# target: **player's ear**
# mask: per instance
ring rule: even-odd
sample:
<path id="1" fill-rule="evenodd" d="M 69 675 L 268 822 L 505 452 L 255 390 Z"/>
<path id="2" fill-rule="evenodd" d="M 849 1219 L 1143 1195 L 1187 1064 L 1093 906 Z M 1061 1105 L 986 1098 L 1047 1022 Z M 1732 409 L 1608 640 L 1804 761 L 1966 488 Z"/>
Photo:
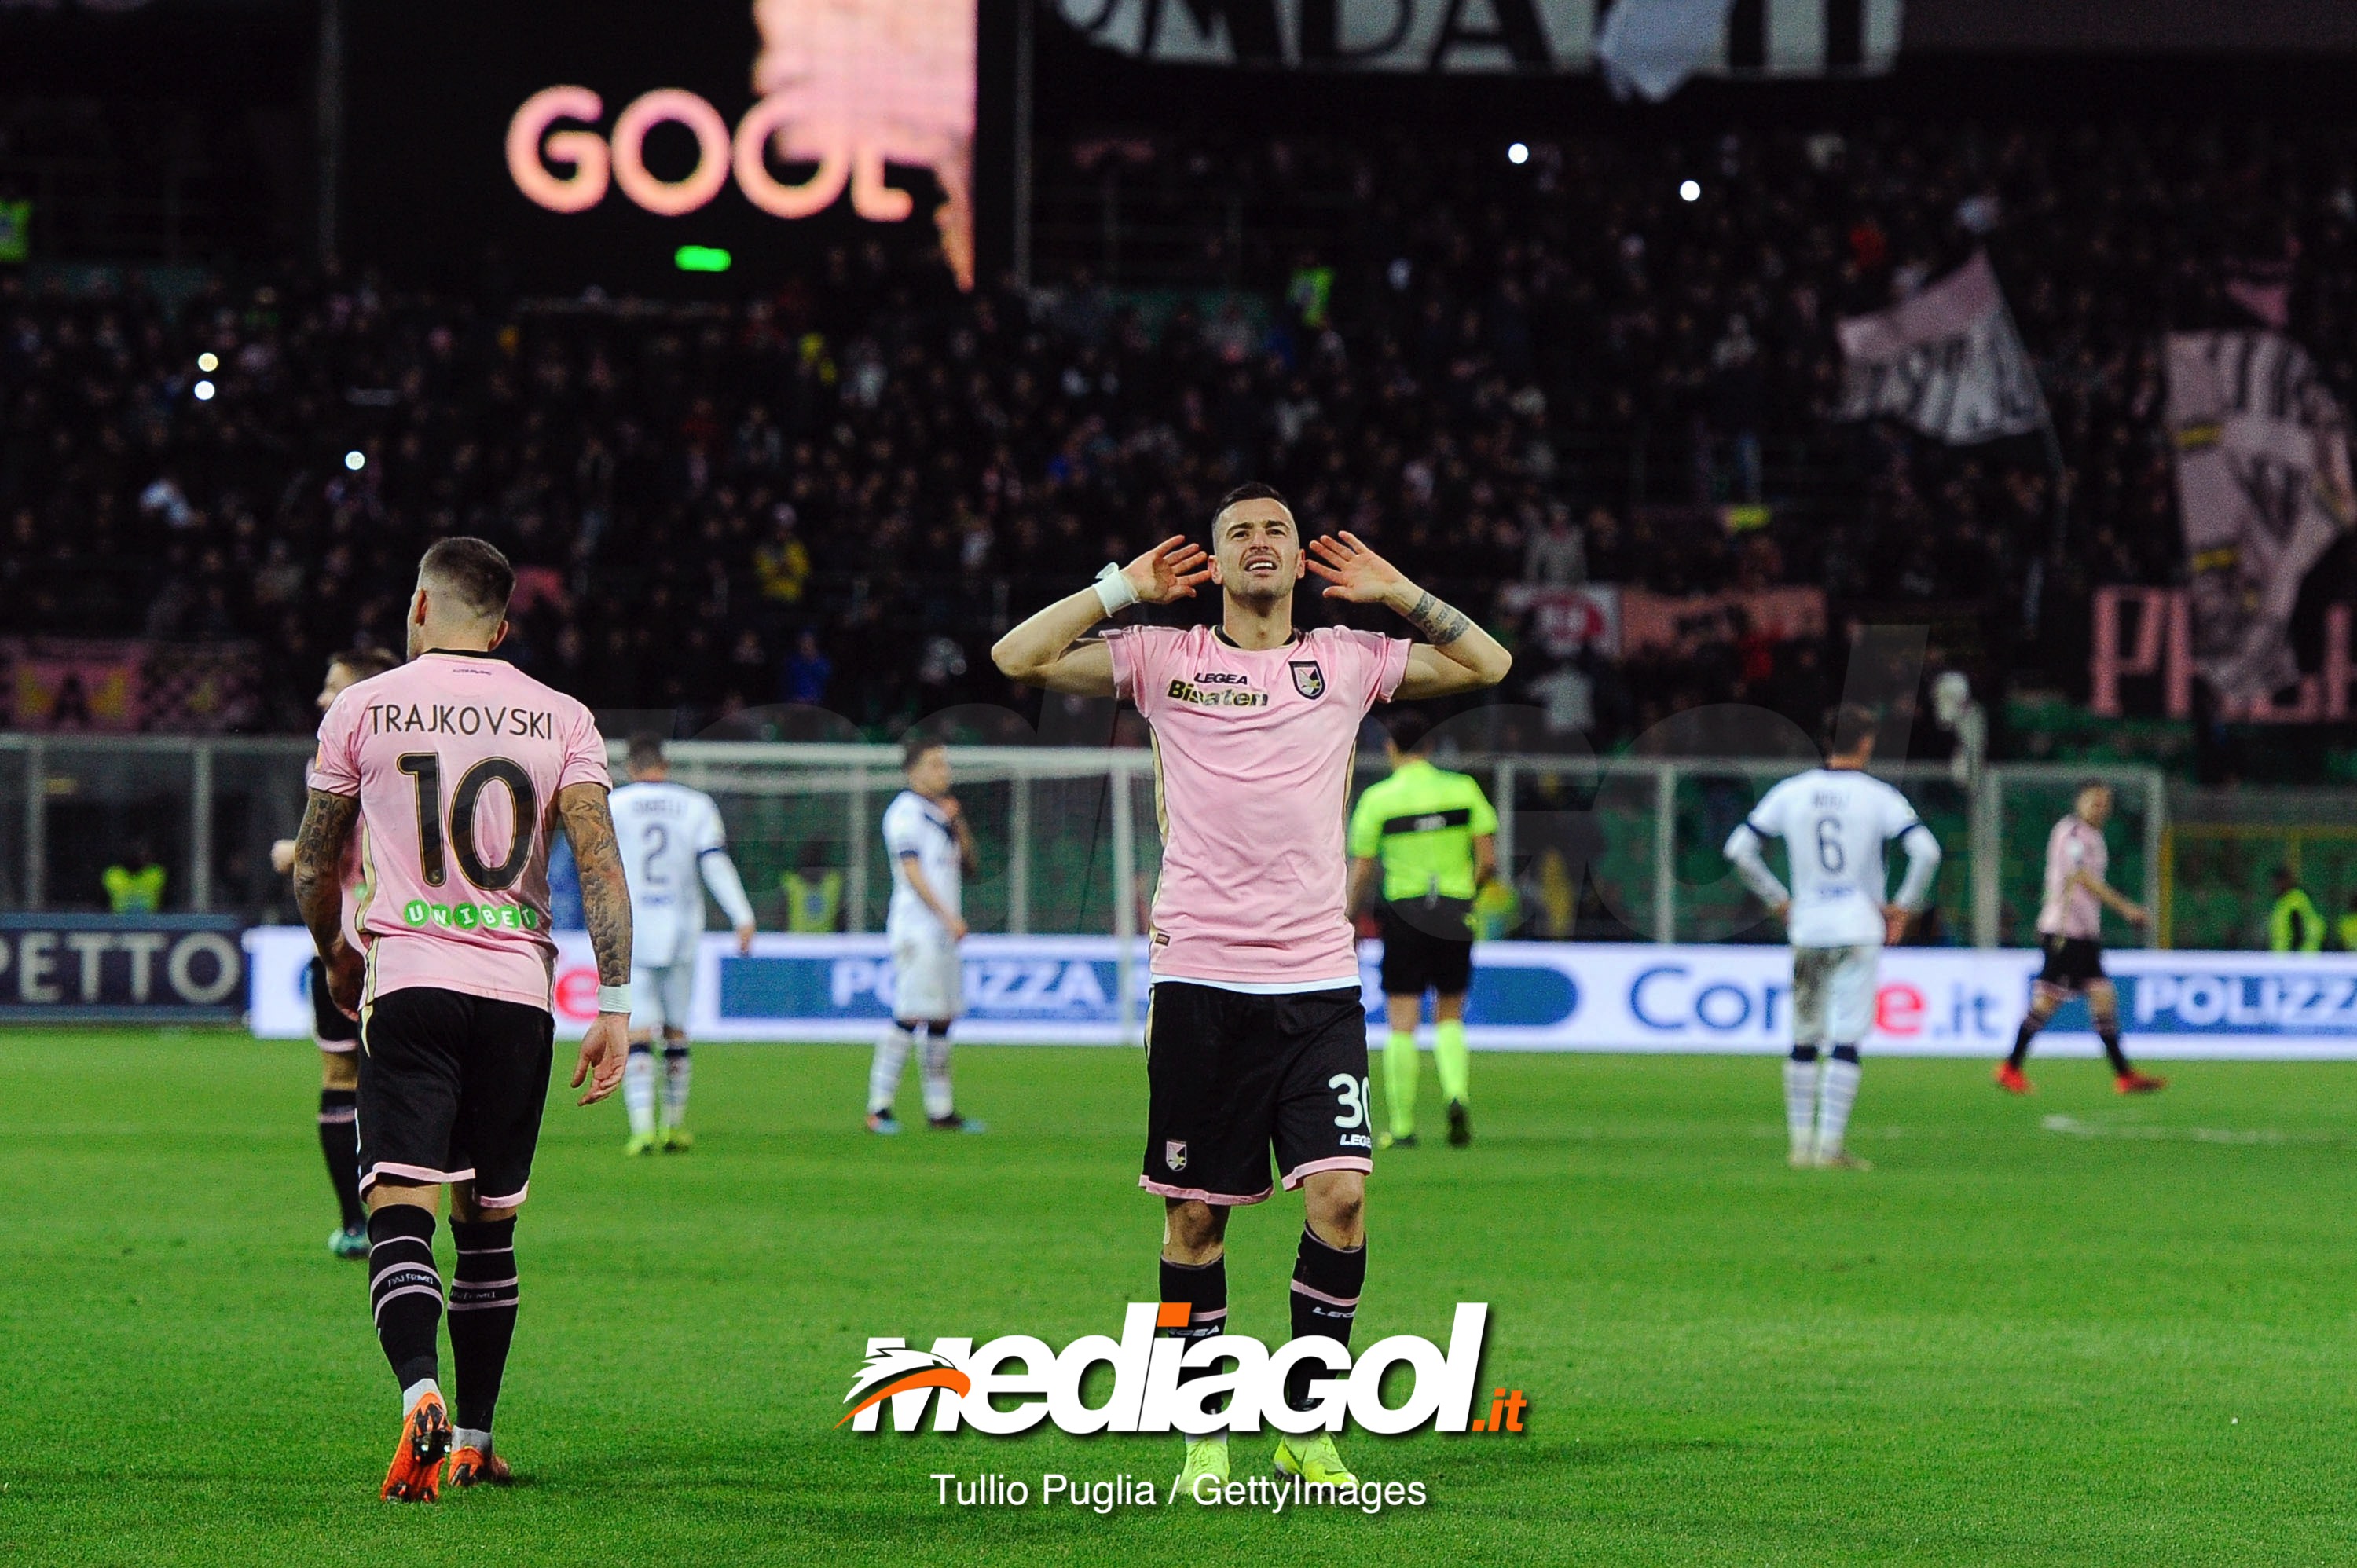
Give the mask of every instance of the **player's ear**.
<path id="1" fill-rule="evenodd" d="M 422 626 L 425 623 L 428 611 L 428 598 L 426 587 L 422 583 L 414 589 L 410 613 L 411 624 Z"/>
<path id="2" fill-rule="evenodd" d="M 487 650 L 495 650 L 502 643 L 509 632 L 511 623 L 504 617 L 492 634 L 487 645 Z"/>

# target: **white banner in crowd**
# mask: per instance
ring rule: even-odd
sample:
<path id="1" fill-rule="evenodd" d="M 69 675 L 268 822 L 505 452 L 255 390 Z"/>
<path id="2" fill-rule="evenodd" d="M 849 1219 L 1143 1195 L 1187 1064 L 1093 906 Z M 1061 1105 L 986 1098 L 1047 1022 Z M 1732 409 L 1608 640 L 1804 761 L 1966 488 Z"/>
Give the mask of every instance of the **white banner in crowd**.
<path id="1" fill-rule="evenodd" d="M 2174 446 L 2181 523 L 2191 570 L 2190 607 L 2194 665 L 2216 694 L 2233 703 L 2266 696 L 2299 679 L 2287 626 L 2303 580 L 2357 512 L 2352 498 L 2347 427 L 2342 410 L 2299 345 L 2272 331 L 2170 333 L 2167 338 L 2167 422 Z"/>
<path id="2" fill-rule="evenodd" d="M 1795 78 L 1890 70 L 1900 40 L 1902 0 L 1834 0 L 1797 5 L 1783 0 L 1743 13 L 1726 0 L 1620 0 L 1608 11 L 1591 0 L 1055 0 L 1058 16 L 1090 42 L 1139 59 L 1168 64 L 1456 73 L 1582 71 L 1602 65 L 1652 97 L 1664 96 L 1692 73 L 1727 73 L 1731 58 L 1757 59 L 1744 72 Z"/>
<path id="3" fill-rule="evenodd" d="M 1951 445 L 1966 445 L 2040 429 L 2049 418 L 2041 392 L 1985 252 L 1889 310 L 1838 321 L 1836 332 L 1846 360 L 1841 419 L 1893 418 Z"/>
<path id="4" fill-rule="evenodd" d="M 1770 1054 L 1790 1042 L 1790 953 L 1780 946 L 1496 943 L 1479 945 L 1468 1016 L 1469 1043 L 1486 1050 Z M 2143 1058 L 2357 1058 L 2357 956 L 2128 950 L 2108 955 L 2132 1053 Z M 870 1041 L 890 1013 L 891 971 L 882 936 L 759 936 L 748 958 L 717 932 L 703 943 L 691 1035 L 712 1041 Z M 957 1037 L 977 1043 L 1107 1045 L 1124 1042 L 1114 939 L 1082 937 L 974 937 L 964 947 L 965 1006 Z M 1994 1058 L 2010 1047 L 2040 959 L 2034 951 L 1909 948 L 1884 956 L 1870 1053 Z M 249 931 L 252 1029 L 265 1037 L 307 1038 L 313 1029 L 305 972 L 312 952 L 307 934 L 296 927 Z M 595 1010 L 596 979 L 586 936 L 564 934 L 556 990 L 559 1034 L 577 1037 Z M 2097 1049 L 2082 1002 L 2072 1002 L 2040 1041 L 2043 1054 L 2093 1055 Z M 1361 978 L 1372 1038 L 1381 1038 L 1380 944 L 1361 945 Z M 1143 943 L 1137 949 L 1137 1014 L 1143 1015 Z"/>

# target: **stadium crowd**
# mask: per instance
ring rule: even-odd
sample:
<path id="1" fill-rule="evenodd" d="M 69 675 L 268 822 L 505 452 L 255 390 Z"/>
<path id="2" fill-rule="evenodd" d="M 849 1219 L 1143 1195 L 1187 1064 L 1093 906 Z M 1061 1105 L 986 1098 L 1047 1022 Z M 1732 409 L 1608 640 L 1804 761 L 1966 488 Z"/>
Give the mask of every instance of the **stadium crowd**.
<path id="1" fill-rule="evenodd" d="M 397 293 L 361 273 L 244 277 L 183 299 L 0 284 L 0 579 L 17 630 L 257 643 L 271 727 L 306 729 L 320 660 L 355 640 L 397 645 L 409 564 L 435 536 L 476 532 L 500 542 L 520 567 L 515 659 L 601 708 L 676 709 L 683 733 L 765 703 L 814 703 L 874 729 L 958 702 L 1018 702 L 982 652 L 1014 609 L 1208 516 L 1211 499 L 1244 476 L 1282 486 L 1311 528 L 1351 527 L 1407 570 L 1523 639 L 1509 585 L 1619 584 L 1680 595 L 1781 584 L 1820 584 L 1835 605 L 2043 604 L 2024 655 L 2065 684 L 2084 666 L 2083 598 L 2092 585 L 2181 575 L 2155 333 L 2167 327 L 2250 324 L 2281 285 L 2287 322 L 2345 398 L 2357 389 L 2348 327 L 2357 316 L 2357 135 L 2156 125 L 1996 130 L 1932 125 L 1861 134 L 1729 131 L 1671 143 L 1596 135 L 1534 144 L 1519 165 L 1492 145 L 1078 141 L 1052 153 L 1074 177 L 1117 163 L 1130 218 L 1186 235 L 1164 283 L 1239 288 L 1112 288 L 1069 263 L 1041 288 L 954 291 L 936 259 L 893 238 L 831 254 L 807 282 L 728 307 Z M 1990 253 L 2051 402 L 2071 521 L 2058 556 L 2053 470 L 2037 436 L 1950 450 L 1898 429 L 1836 425 L 1835 318 L 1900 299 L 1979 248 Z M 1694 703 L 1744 697 L 1813 713 L 1829 650 L 1765 639 L 1739 626 L 1676 658 L 1523 657 L 1508 690 L 1607 744 Z M 1228 254 L 1216 190 L 1297 217 L 1289 253 Z"/>

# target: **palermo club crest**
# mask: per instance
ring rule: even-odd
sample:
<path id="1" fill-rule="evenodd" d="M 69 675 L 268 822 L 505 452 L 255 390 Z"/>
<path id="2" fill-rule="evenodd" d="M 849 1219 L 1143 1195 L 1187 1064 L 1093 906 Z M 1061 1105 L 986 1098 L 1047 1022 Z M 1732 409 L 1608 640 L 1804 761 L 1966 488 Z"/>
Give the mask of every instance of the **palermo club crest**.
<path id="1" fill-rule="evenodd" d="M 1321 696 L 1327 688 L 1322 670 L 1315 659 L 1287 661 L 1296 689 L 1306 698 L 1314 700 Z"/>

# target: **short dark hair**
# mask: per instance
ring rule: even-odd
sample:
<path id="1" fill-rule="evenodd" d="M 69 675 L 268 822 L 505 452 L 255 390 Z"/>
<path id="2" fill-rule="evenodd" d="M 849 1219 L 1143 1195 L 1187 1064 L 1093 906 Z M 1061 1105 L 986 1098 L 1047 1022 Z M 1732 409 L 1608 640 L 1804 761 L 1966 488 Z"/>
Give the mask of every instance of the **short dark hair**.
<path id="1" fill-rule="evenodd" d="M 924 754 L 933 749 L 946 747 L 947 742 L 933 736 L 913 731 L 904 737 L 901 745 L 903 770 L 913 767 Z"/>
<path id="2" fill-rule="evenodd" d="M 1881 716 L 1878 709 L 1861 703 L 1845 702 L 1835 706 L 1828 717 L 1824 739 L 1829 755 L 1844 755 L 1874 739 Z"/>
<path id="3" fill-rule="evenodd" d="M 1402 753 L 1415 753 L 1424 748 L 1432 726 L 1429 719 L 1421 710 L 1408 706 L 1399 706 L 1386 715 L 1383 722 L 1392 744 Z"/>
<path id="4" fill-rule="evenodd" d="M 1286 499 L 1274 486 L 1259 481 L 1249 481 L 1236 487 L 1223 496 L 1215 510 L 1215 518 L 1233 505 L 1249 500 L 1267 499 L 1290 508 Z"/>
<path id="5" fill-rule="evenodd" d="M 2093 777 L 2082 779 L 2074 793 L 2074 798 L 2093 789 L 2101 789 L 2111 793 L 2112 786 L 2105 779 Z"/>
<path id="6" fill-rule="evenodd" d="M 395 668 L 399 660 L 387 650 L 363 644 L 335 654 L 329 660 L 330 668 L 340 667 L 351 671 L 356 681 L 369 679 Z"/>
<path id="7" fill-rule="evenodd" d="M 664 766 L 665 760 L 663 740 L 651 732 L 638 732 L 630 736 L 627 746 L 627 765 L 634 769 Z"/>
<path id="8" fill-rule="evenodd" d="M 469 536 L 454 536 L 438 541 L 426 551 L 420 563 L 420 577 L 433 577 L 447 585 L 475 616 L 485 618 L 503 617 L 514 586 L 515 573 L 502 552 L 485 540 Z"/>

